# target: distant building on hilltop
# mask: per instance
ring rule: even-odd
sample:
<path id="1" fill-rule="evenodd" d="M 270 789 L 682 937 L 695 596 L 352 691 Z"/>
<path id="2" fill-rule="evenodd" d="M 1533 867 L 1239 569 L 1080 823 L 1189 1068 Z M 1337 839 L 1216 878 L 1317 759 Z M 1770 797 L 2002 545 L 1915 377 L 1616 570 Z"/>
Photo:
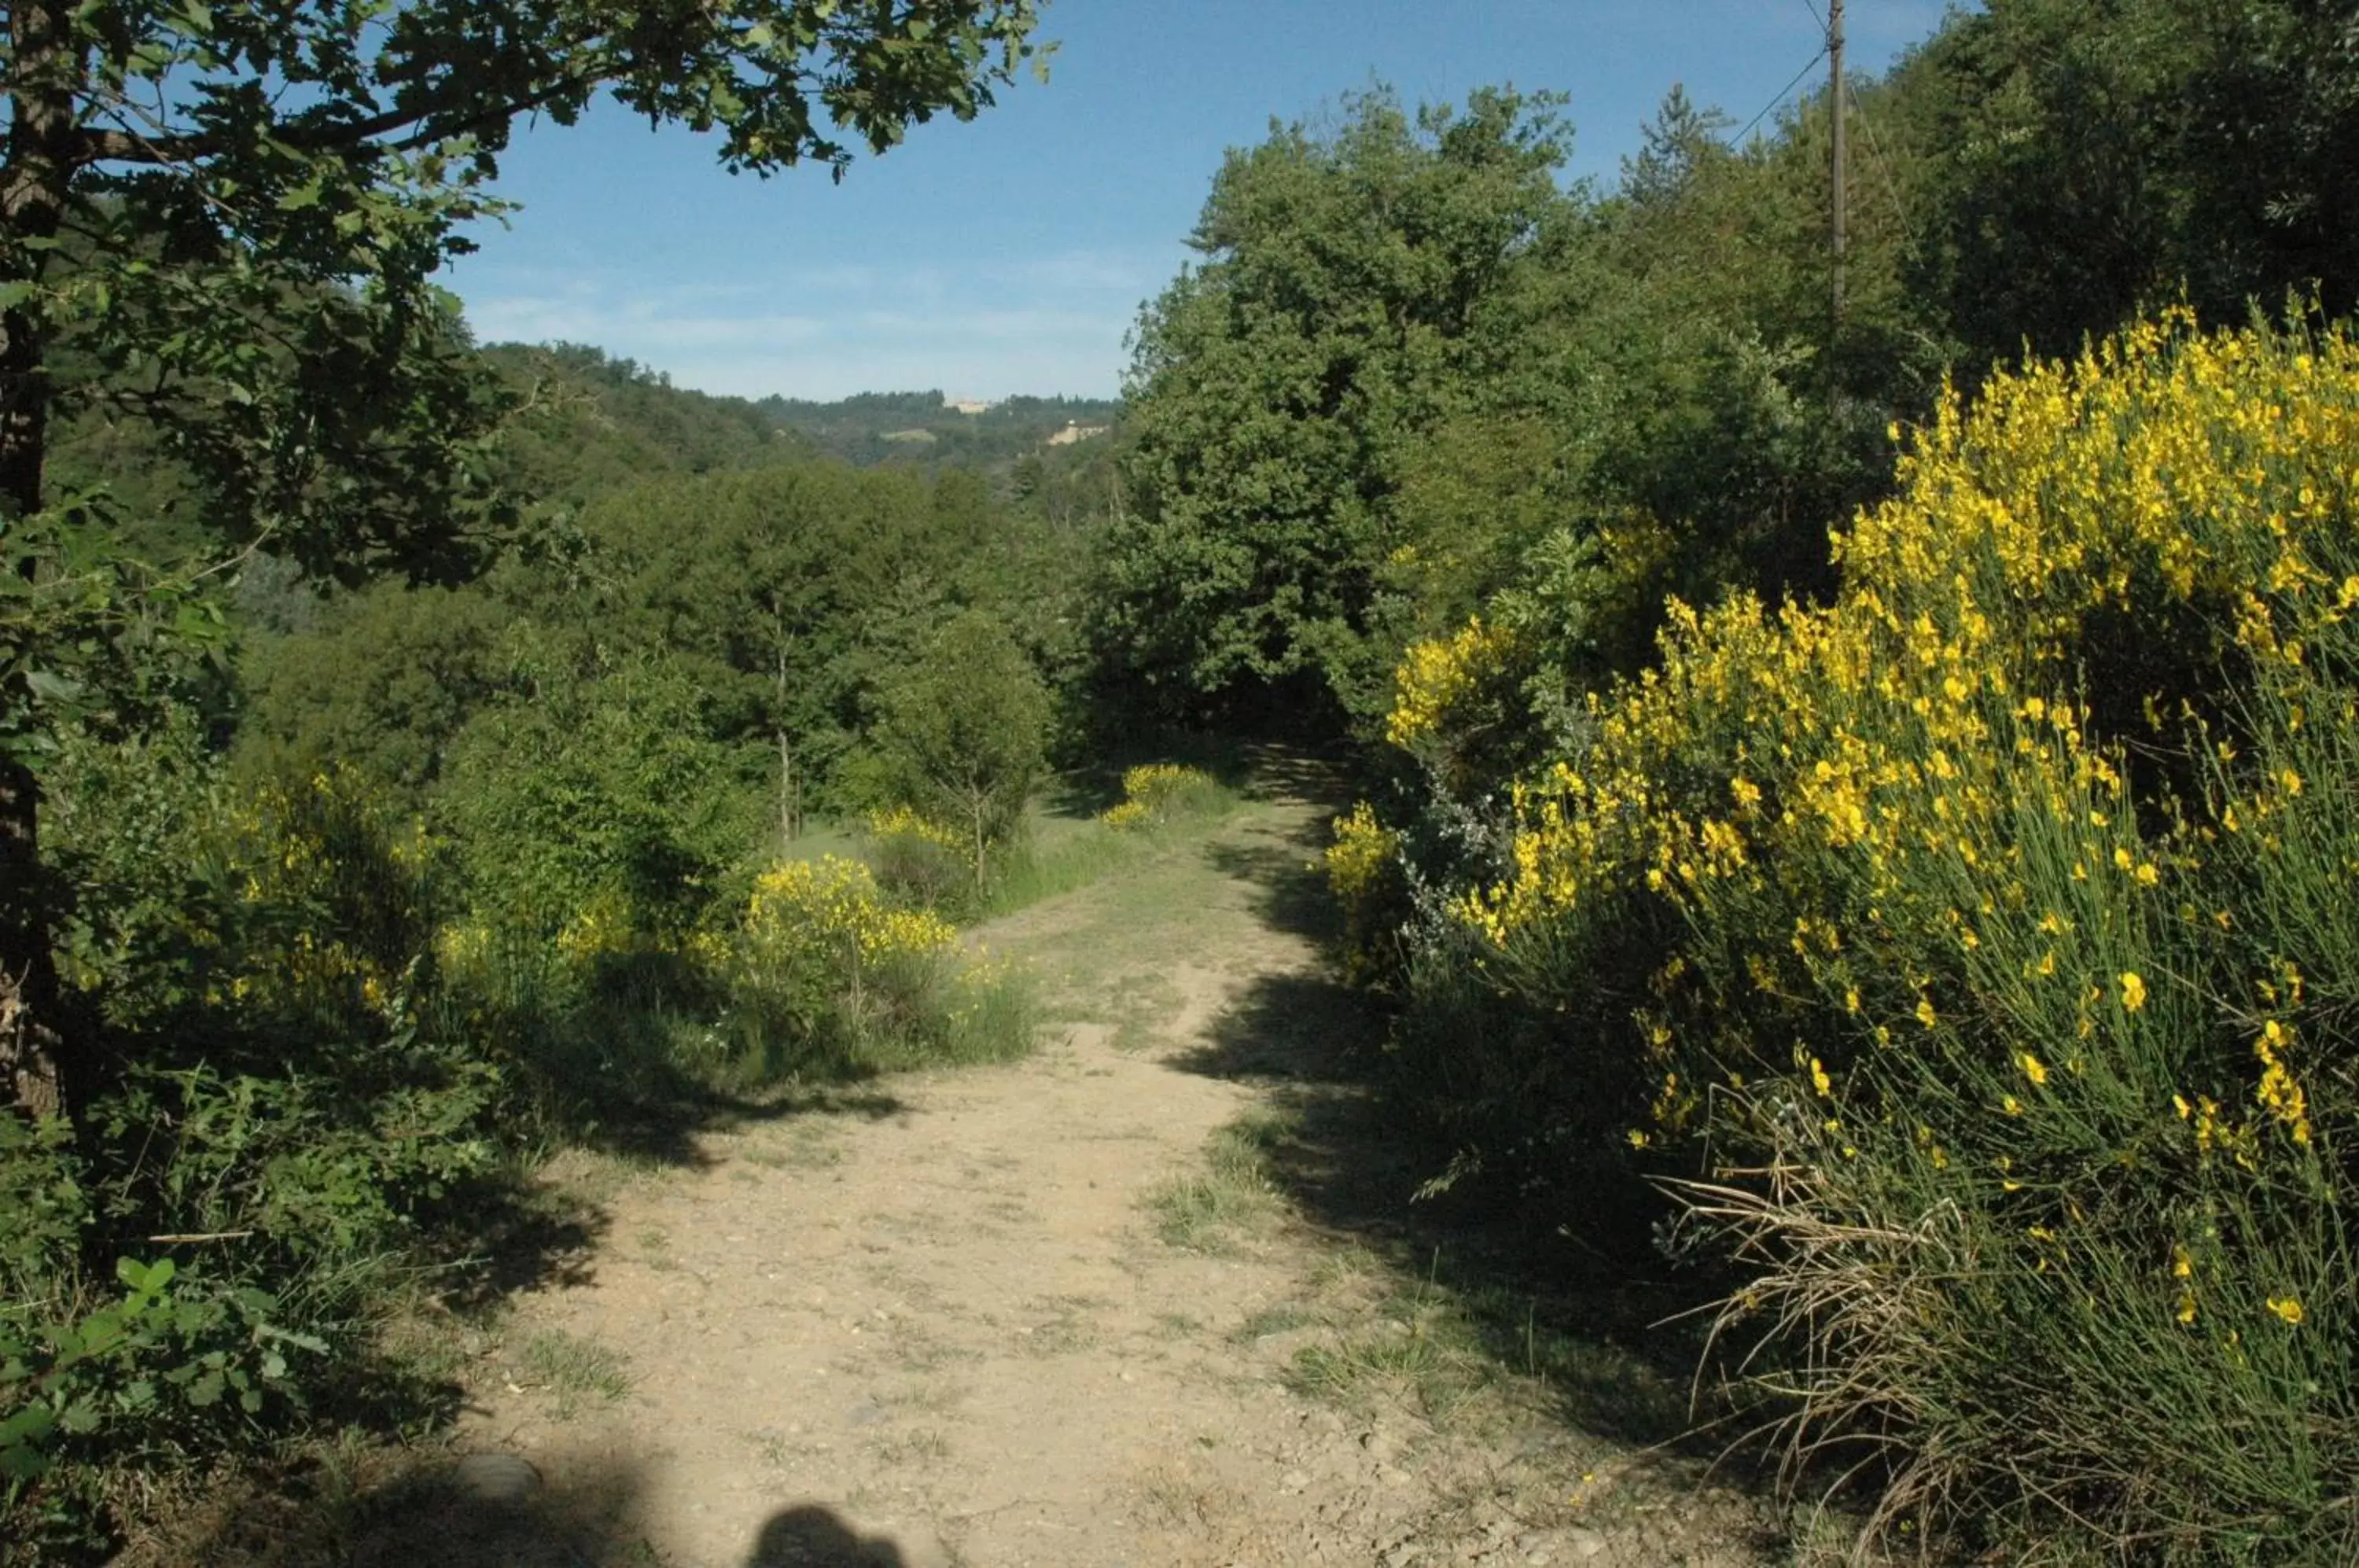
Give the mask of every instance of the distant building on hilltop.
<path id="1" fill-rule="evenodd" d="M 944 398 L 944 408 L 964 415 L 974 416 L 983 414 L 995 405 L 984 400 Z"/>
<path id="2" fill-rule="evenodd" d="M 1105 434 L 1111 427 L 1104 425 L 1082 425 L 1076 421 L 1069 421 L 1063 429 L 1050 434 L 1047 439 L 1047 444 L 1052 446 L 1064 446 Z"/>

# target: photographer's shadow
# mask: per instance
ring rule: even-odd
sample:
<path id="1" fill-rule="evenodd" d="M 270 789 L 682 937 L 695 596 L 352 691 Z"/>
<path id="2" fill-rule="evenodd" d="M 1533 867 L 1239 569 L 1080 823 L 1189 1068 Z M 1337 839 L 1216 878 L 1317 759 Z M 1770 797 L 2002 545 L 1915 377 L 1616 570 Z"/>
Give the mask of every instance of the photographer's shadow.
<path id="1" fill-rule="evenodd" d="M 922 1553 L 913 1559 L 888 1537 L 861 1535 L 831 1509 L 818 1505 L 799 1505 L 775 1515 L 765 1524 L 745 1568 L 935 1568 L 935 1561 Z"/>

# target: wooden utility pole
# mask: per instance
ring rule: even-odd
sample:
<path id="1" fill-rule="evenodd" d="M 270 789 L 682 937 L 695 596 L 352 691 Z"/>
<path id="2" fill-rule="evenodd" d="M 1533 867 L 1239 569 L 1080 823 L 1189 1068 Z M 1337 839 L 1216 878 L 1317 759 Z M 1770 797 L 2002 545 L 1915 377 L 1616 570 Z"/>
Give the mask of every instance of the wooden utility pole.
<path id="1" fill-rule="evenodd" d="M 1831 62 L 1830 100 L 1832 117 L 1832 307 L 1833 326 L 1840 331 L 1845 312 L 1847 242 L 1846 184 L 1847 158 L 1846 91 L 1844 78 L 1844 46 L 1843 0 L 1829 0 L 1828 51 Z"/>

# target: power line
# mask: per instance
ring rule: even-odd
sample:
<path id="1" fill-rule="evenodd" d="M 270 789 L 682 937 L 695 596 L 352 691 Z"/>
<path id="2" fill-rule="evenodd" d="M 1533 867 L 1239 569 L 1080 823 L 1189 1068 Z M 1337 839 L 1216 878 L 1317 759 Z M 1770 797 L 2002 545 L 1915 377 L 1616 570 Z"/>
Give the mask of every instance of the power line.
<path id="1" fill-rule="evenodd" d="M 1866 135 L 1872 156 L 1883 176 L 1883 183 L 1907 240 L 1911 256 L 1921 261 L 1922 254 L 1913 223 L 1901 198 L 1896 169 L 1883 153 L 1871 119 L 1856 92 L 1846 86 L 1846 93 Z"/>
<path id="2" fill-rule="evenodd" d="M 1827 56 L 1828 51 L 1822 46 L 1816 55 L 1799 70 L 1779 93 L 1733 137 L 1730 145 L 1741 147 L 1745 140 L 1758 125 L 1784 103 L 1791 93 Z"/>

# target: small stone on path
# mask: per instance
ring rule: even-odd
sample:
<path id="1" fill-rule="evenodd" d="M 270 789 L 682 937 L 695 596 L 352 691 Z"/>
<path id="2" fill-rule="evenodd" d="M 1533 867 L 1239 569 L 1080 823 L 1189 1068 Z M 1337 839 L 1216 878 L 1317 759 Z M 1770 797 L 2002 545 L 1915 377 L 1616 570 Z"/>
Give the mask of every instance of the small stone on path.
<path id="1" fill-rule="evenodd" d="M 460 1459 L 451 1473 L 451 1483 L 460 1494 L 474 1501 L 513 1507 L 526 1501 L 540 1490 L 544 1481 L 538 1470 L 528 1461 L 511 1453 L 472 1453 Z"/>

